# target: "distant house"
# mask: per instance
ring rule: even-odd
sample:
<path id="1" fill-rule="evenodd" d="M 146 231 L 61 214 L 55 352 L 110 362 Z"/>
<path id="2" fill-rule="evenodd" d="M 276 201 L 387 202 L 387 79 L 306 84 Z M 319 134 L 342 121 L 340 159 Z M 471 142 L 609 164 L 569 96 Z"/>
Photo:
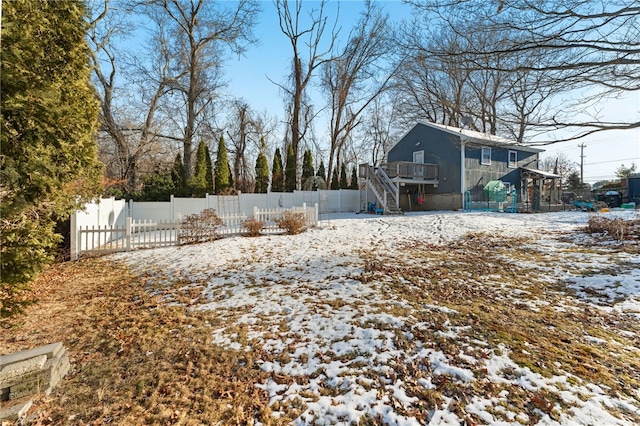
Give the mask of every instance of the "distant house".
<path id="1" fill-rule="evenodd" d="M 425 122 L 419 122 L 388 151 L 387 162 L 377 167 L 360 165 L 360 176 L 366 180 L 368 191 L 385 212 L 394 213 L 403 211 L 461 209 L 465 201 L 483 201 L 486 197 L 486 187 L 500 180 L 500 185 L 509 195 L 513 194 L 521 201 L 530 202 L 534 210 L 539 209 L 543 193 L 556 185 L 555 181 L 559 176 L 538 170 L 539 155 L 542 149 L 522 145 L 497 136 L 454 127 Z"/>

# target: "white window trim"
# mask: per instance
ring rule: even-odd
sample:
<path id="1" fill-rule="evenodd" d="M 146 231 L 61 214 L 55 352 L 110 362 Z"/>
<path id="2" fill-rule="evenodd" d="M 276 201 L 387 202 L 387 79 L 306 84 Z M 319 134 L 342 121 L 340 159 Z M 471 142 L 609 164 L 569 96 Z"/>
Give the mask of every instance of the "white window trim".
<path id="1" fill-rule="evenodd" d="M 517 161 L 518 163 L 517 155 L 517 151 L 513 150 L 509 150 L 508 153 L 508 158 L 507 167 L 510 168 L 517 168 Z M 511 155 L 512 153 L 515 154 L 515 160 L 513 163 L 511 160 Z"/>
<path id="2" fill-rule="evenodd" d="M 413 154 L 413 162 L 416 163 L 420 163 L 416 161 L 416 154 L 421 154 L 422 158 L 422 160 L 421 164 L 424 164 L 424 150 L 420 150 L 418 151 L 414 151 Z"/>
<path id="3" fill-rule="evenodd" d="M 482 147 L 481 150 L 481 155 L 480 164 L 483 165 L 491 165 L 491 147 Z M 484 154 L 485 150 L 488 150 L 489 155 L 488 156 L 488 161 L 485 161 Z"/>

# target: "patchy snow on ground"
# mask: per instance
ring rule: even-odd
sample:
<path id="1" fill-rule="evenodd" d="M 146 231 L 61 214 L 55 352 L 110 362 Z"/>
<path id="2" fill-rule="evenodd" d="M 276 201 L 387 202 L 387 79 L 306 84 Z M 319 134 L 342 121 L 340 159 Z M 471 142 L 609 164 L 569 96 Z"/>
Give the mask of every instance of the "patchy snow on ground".
<path id="1" fill-rule="evenodd" d="M 538 251 L 565 256 L 564 261 L 546 265 L 531 263 L 545 279 L 564 283 L 568 289 L 556 311 L 578 310 L 585 306 L 630 317 L 640 329 L 640 258 L 627 252 L 573 251 L 567 248 L 575 243 L 561 239 L 584 226 L 590 216 L 582 212 L 531 214 L 434 212 L 399 216 L 337 214 L 321 217 L 320 225 L 297 236 L 272 235 L 255 238 L 235 237 L 199 245 L 139 251 L 114 255 L 151 278 L 154 289 L 176 284 L 201 288 L 201 297 L 193 300 L 192 309 L 215 311 L 221 321 L 210 325 L 215 344 L 234 350 L 250 351 L 256 347 L 270 355 L 258 363 L 272 378 L 257 385 L 269 395 L 274 418 L 285 416 L 292 407 L 303 407 L 293 424 L 357 424 L 368 419 L 391 425 L 439 424 L 524 424 L 631 425 L 640 417 L 640 391 L 635 397 L 610 393 L 606 386 L 567 374 L 542 375 L 513 361 L 508 345 L 496 345 L 485 339 L 460 340 L 472 325 L 463 326 L 444 321 L 434 335 L 445 344 L 459 345 L 459 353 L 455 358 L 424 337 L 422 331 L 434 325 L 423 319 L 431 315 L 453 319 L 461 313 L 436 301 L 419 305 L 391 291 L 389 282 L 363 279 L 366 253 L 383 253 L 389 258 L 404 255 L 397 247 L 415 242 L 435 244 L 452 244 L 471 232 L 507 239 L 531 237 Z M 523 288 L 510 288 L 510 296 L 533 310 L 551 302 L 523 297 L 531 292 Z M 493 390 L 467 398 L 457 398 L 455 389 L 470 389 L 479 385 Z M 516 389 L 533 393 L 532 408 L 517 402 Z M 581 341 L 595 346 L 608 344 L 609 339 L 585 333 Z M 609 212 L 610 217 L 635 218 L 635 211 Z M 629 345 L 625 350 L 640 357 L 640 346 Z M 637 342 L 638 335 L 632 329 L 623 331 Z"/>

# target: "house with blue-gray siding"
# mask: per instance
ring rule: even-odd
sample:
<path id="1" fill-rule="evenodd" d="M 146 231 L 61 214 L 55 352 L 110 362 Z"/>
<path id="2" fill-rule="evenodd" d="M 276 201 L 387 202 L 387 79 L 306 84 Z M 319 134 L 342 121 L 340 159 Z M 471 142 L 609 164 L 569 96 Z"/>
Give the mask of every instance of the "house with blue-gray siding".
<path id="1" fill-rule="evenodd" d="M 457 209 L 463 208 L 463 200 L 482 201 L 487 196 L 483 191 L 489 182 L 501 181 L 509 194 L 517 194 L 519 201 L 535 197 L 539 200 L 544 181 L 560 177 L 538 170 L 539 155 L 543 149 L 522 145 L 501 137 L 471 130 L 420 121 L 412 128 L 388 151 L 386 163 L 376 167 L 360 165 L 360 176 L 364 178 L 380 204 L 392 206 L 388 210 L 403 211 Z"/>

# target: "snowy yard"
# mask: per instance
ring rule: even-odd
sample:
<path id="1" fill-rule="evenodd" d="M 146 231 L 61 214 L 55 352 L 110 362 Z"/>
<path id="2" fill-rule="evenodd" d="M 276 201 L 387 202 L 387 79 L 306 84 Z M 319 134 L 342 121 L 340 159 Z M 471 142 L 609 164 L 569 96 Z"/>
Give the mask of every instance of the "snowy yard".
<path id="1" fill-rule="evenodd" d="M 231 351 L 259 353 L 259 367 L 271 377 L 257 386 L 269 395 L 273 419 L 290 419 L 293 424 L 373 424 L 408 425 L 431 424 L 542 424 L 629 425 L 640 423 L 640 258 L 636 242 L 623 244 L 601 240 L 580 232 L 590 216 L 582 212 L 529 214 L 439 212 L 395 217 L 347 214 L 320 217 L 320 226 L 297 236 L 271 235 L 257 238 L 235 237 L 199 245 L 144 250 L 114 255 L 151 280 L 150 291 L 164 295 L 166 302 L 186 304 L 193 310 L 214 310 L 218 321 L 209 323 L 215 343 Z M 605 214 L 632 219 L 638 213 L 622 211 Z"/>

